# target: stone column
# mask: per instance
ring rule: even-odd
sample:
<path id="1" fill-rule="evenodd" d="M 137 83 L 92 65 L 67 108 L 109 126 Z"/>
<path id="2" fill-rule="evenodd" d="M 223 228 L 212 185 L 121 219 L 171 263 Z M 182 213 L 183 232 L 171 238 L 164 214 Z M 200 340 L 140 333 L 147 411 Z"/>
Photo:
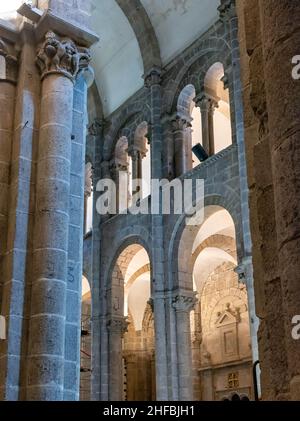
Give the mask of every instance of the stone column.
<path id="1" fill-rule="evenodd" d="M 173 299 L 173 307 L 176 313 L 177 352 L 178 356 L 177 358 L 178 370 L 179 396 L 179 400 L 184 401 L 188 401 L 193 400 L 193 379 L 191 343 L 190 313 L 197 301 L 194 295 L 180 295 L 175 296 Z"/>
<path id="2" fill-rule="evenodd" d="M 6 251 L 6 243 L 5 239 L 7 236 L 8 214 L 9 186 L 9 168 L 11 161 L 11 156 L 13 132 L 13 128 L 15 104 L 17 69 L 18 71 L 16 54 L 9 51 L 13 48 L 6 42 L 0 38 L 0 107 L 1 111 L 0 116 L 0 199 L 0 238 L 2 239 L 0 242 L 0 256 L 4 255 Z M 1 304 L 2 290 L 2 278 L 0 284 L 0 302 Z M 0 258 L 0 269 L 3 274 L 2 260 Z"/>
<path id="3" fill-rule="evenodd" d="M 136 388 L 136 378 L 137 368 L 136 363 L 137 365 L 137 360 L 136 355 L 131 353 L 127 353 L 125 356 L 125 360 L 127 369 L 127 399 L 128 401 L 132 401 L 136 400 L 135 392 Z"/>
<path id="4" fill-rule="evenodd" d="M 64 400 L 79 400 L 80 373 L 80 352 L 81 330 L 81 308 L 83 245 L 84 196 L 85 174 L 85 158 L 87 127 L 87 90 L 93 81 L 93 72 L 90 67 L 86 67 L 78 76 L 75 81 L 73 101 L 73 118 L 71 142 L 70 190 L 69 203 L 68 258 L 68 270 L 66 300 L 65 351 L 64 374 Z M 90 175 L 90 190 L 91 188 L 91 173 Z"/>
<path id="5" fill-rule="evenodd" d="M 3 274 L 3 257 L 6 251 L 6 243 L 8 219 L 9 183 L 9 168 L 11 161 L 12 140 L 13 136 L 13 128 L 16 90 L 17 66 L 17 59 L 11 51 L 13 48 L 0 37 L 0 107 L 1 111 L 0 120 L 0 202 L 0 237 L 2 240 L 0 243 L 0 269 Z M 2 284 L 3 280 L 1 278 L 0 285 L 0 304 L 2 300 Z M 2 305 L 0 305 L 1 312 Z"/>
<path id="6" fill-rule="evenodd" d="M 123 340 L 124 335 L 127 330 L 128 323 L 125 317 L 119 316 L 114 316 L 109 319 L 107 323 L 107 327 L 109 334 L 109 393 L 108 400 L 113 401 L 123 401 Z"/>
<path id="7" fill-rule="evenodd" d="M 120 190 L 120 186 L 122 189 L 123 185 L 121 187 L 120 185 L 122 182 L 120 175 L 123 171 L 124 172 L 128 173 L 128 166 L 125 166 L 118 163 L 114 160 L 110 162 L 110 170 L 111 176 L 116 186 L 116 206 L 117 212 L 121 211 L 120 205 L 121 205 L 119 198 L 120 200 L 120 191 L 122 194 L 126 194 L 123 190 Z M 127 199 L 126 203 L 128 208 L 128 185 L 127 185 Z"/>
<path id="8" fill-rule="evenodd" d="M 222 0 L 219 9 L 220 17 L 227 26 L 229 33 L 229 38 L 231 49 L 231 66 L 225 70 L 225 75 L 224 80 L 225 86 L 229 86 L 233 140 L 236 141 L 238 150 L 239 173 L 241 206 L 241 212 L 243 232 L 243 246 L 237 245 L 242 249 L 244 254 L 240 260 L 240 265 L 249 268 L 246 270 L 247 276 L 247 282 L 249 313 L 251 316 L 251 330 L 253 358 L 258 358 L 258 350 L 257 331 L 259 323 L 256 314 L 254 295 L 253 272 L 249 267 L 252 263 L 252 243 L 250 231 L 249 200 L 249 194 L 247 173 L 245 151 L 245 134 L 244 107 L 242 93 L 240 56 L 240 49 L 238 33 L 238 19 L 236 13 L 236 0 Z"/>
<path id="9" fill-rule="evenodd" d="M 207 93 L 201 92 L 195 99 L 196 106 L 200 108 L 201 115 L 202 129 L 202 145 L 205 150 L 209 156 L 213 155 L 215 153 L 214 138 L 214 111 L 217 106 L 217 101 L 206 94 Z"/>
<path id="10" fill-rule="evenodd" d="M 231 51 L 231 65 L 230 72 L 227 73 L 229 87 L 231 87 L 229 94 L 231 99 L 230 103 L 234 108 L 234 121 L 232 121 L 232 132 L 235 133 L 235 137 L 238 149 L 239 173 L 241 202 L 242 219 L 243 227 L 244 253 L 245 257 L 250 256 L 252 251 L 252 245 L 250 231 L 248 194 L 249 195 L 245 154 L 244 131 L 244 113 L 242 93 L 240 57 L 238 31 L 238 19 L 236 13 L 235 0 L 221 0 L 221 4 L 218 9 L 220 13 L 220 18 L 228 28 Z"/>
<path id="11" fill-rule="evenodd" d="M 84 222 L 83 227 L 84 235 L 86 231 L 87 219 L 87 208 L 88 200 L 90 197 L 92 193 L 92 165 L 89 161 L 85 166 L 85 177 L 84 196 Z"/>
<path id="12" fill-rule="evenodd" d="M 176 115 L 173 119 L 172 122 L 174 141 L 174 151 L 175 169 L 175 173 L 176 177 L 179 177 L 185 173 L 186 173 L 188 166 L 186 152 L 186 148 L 185 139 L 186 141 L 185 131 L 188 126 L 187 121 Z"/>
<path id="13" fill-rule="evenodd" d="M 37 56 L 37 63 L 41 71 L 42 77 L 41 111 L 37 176 L 35 230 L 33 256 L 34 266 L 31 301 L 31 314 L 29 326 L 28 361 L 26 399 L 31 400 L 62 400 L 64 396 L 65 329 L 66 317 L 68 250 L 69 222 L 70 222 L 69 207 L 71 163 L 71 145 L 73 110 L 74 81 L 81 67 L 88 65 L 89 57 L 86 51 L 82 51 L 70 40 L 61 40 L 52 32 L 48 32 Z"/>
<path id="14" fill-rule="evenodd" d="M 128 147 L 128 155 L 131 157 L 132 161 L 132 179 L 133 183 L 137 180 L 142 180 L 142 175 L 143 177 L 142 170 L 142 160 L 145 155 L 144 155 L 143 151 L 139 150 L 135 145 Z M 132 195 L 136 195 L 139 191 L 142 198 L 142 190 L 141 192 L 142 185 L 141 187 L 140 185 L 138 189 L 134 188 L 135 187 L 133 184 L 132 189 Z"/>
<path id="15" fill-rule="evenodd" d="M 153 214 L 151 222 L 151 234 L 152 248 L 151 252 L 152 262 L 152 283 L 151 287 L 154 309 L 155 338 L 156 374 L 156 394 L 157 400 L 168 400 L 167 338 L 166 321 L 164 264 L 164 232 L 163 215 L 159 214 Z M 151 103 L 151 126 L 152 130 L 151 143 L 151 177 L 154 179 L 162 179 L 162 158 L 163 144 L 161 120 L 161 107 L 162 103 L 161 94 L 161 69 L 157 68 L 152 68 L 145 77 L 145 83 L 149 90 Z M 161 193 L 157 199 L 160 204 L 162 199 Z M 152 191 L 152 201 L 154 200 Z"/>
<path id="16" fill-rule="evenodd" d="M 23 315 L 24 283 L 24 274 L 22 270 L 26 247 L 26 237 L 28 220 L 27 207 L 22 205 L 27 202 L 22 199 L 29 196 L 27 189 L 31 185 L 27 181 L 26 173 L 29 166 L 20 171 L 18 165 L 22 147 L 18 149 L 19 141 L 17 133 L 14 137 L 14 121 L 19 124 L 20 114 L 15 117 L 16 97 L 16 85 L 18 70 L 18 64 L 13 45 L 0 37 L 0 180 L 0 284 L 0 314 L 3 323 L 4 337 L 0 341 L 0 400 L 17 400 L 19 395 L 20 371 L 21 342 Z M 21 188 L 18 175 L 24 173 L 24 178 Z M 31 128 L 35 125 L 30 118 L 28 112 L 28 122 Z M 24 98 L 21 94 L 18 101 L 19 109 L 24 112 L 19 103 Z M 24 128 L 24 131 L 28 130 L 30 134 L 30 129 Z M 20 235 L 16 238 L 17 230 Z M 13 370 L 14 376 L 9 375 Z"/>
<path id="17" fill-rule="evenodd" d="M 215 110 L 218 106 L 218 102 L 215 99 L 211 98 L 209 100 L 208 123 L 209 133 L 209 147 L 210 155 L 214 155 L 215 153 L 215 147 L 214 128 L 214 114 Z"/>
<path id="18" fill-rule="evenodd" d="M 165 140 L 163 144 L 163 177 L 171 181 L 174 177 L 175 172 L 174 163 L 174 142 L 172 130 L 172 118 L 169 114 L 165 114 L 162 118 L 163 132 L 163 136 Z"/>
<path id="19" fill-rule="evenodd" d="M 300 314 L 300 291 L 299 284 L 300 262 L 299 255 L 300 205 L 299 201 L 300 163 L 299 159 L 300 147 L 300 123 L 299 119 L 300 101 L 300 82 L 292 78 L 292 58 L 299 53 L 300 38 L 299 27 L 300 3 L 292 1 L 287 2 L 265 0 L 259 2 L 262 24 L 263 52 L 269 135 L 274 189 L 278 256 L 283 300 L 283 312 L 285 324 L 285 340 L 288 363 L 290 396 L 292 400 L 300 400 L 300 341 L 293 339 L 291 332 L 293 316 Z M 284 97 L 278 100 L 278 88 Z"/>
<path id="20" fill-rule="evenodd" d="M 92 400 L 100 401 L 100 361 L 101 349 L 104 343 L 101 339 L 100 306 L 100 259 L 101 237 L 100 227 L 101 219 L 96 208 L 96 203 L 100 194 L 95 187 L 93 198 L 93 224 L 92 247 L 92 286 L 91 290 L 92 302 L 92 321 L 91 325 L 92 329 L 92 359 L 91 366 L 92 370 L 91 377 L 91 392 Z M 90 136 L 94 146 L 93 161 L 93 167 L 92 178 L 93 186 L 97 186 L 98 181 L 101 179 L 101 148 L 103 136 L 104 121 L 93 120 L 88 129 L 88 135 Z"/>

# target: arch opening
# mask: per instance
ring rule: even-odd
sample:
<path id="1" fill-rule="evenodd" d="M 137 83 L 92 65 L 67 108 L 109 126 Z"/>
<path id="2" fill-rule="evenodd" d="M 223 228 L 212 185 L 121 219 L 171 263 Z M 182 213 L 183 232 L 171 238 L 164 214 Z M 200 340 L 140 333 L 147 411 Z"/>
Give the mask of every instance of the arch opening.
<path id="1" fill-rule="evenodd" d="M 84 275 L 82 278 L 82 295 L 81 300 L 82 304 L 81 311 L 81 332 L 80 355 L 80 401 L 91 401 L 91 354 L 92 350 L 91 341 L 91 291 L 89 283 L 87 278 Z"/>
<path id="2" fill-rule="evenodd" d="M 155 356 L 154 321 L 151 297 L 151 269 L 149 256 L 145 248 L 138 244 L 131 244 L 120 253 L 114 264 L 111 277 L 110 305 L 109 314 L 110 320 L 123 320 L 123 328 L 116 333 L 109 329 L 109 344 L 111 352 L 110 359 L 111 380 L 110 387 L 110 396 L 125 400 L 139 401 L 144 400 L 155 400 Z M 113 352 L 117 343 L 119 348 L 119 357 Z"/>
<path id="3" fill-rule="evenodd" d="M 246 285 L 239 282 L 238 275 L 235 271 L 237 264 L 237 248 L 234 222 L 228 211 L 219 206 L 206 206 L 204 223 L 197 227 L 186 226 L 181 234 L 178 249 L 178 287 L 187 290 L 193 290 L 197 295 L 197 301 L 190 315 L 193 380 L 193 388 L 194 398 L 198 400 L 221 400 L 228 392 L 233 391 L 253 397 L 251 340 L 247 290 Z M 232 381 L 233 376 L 237 381 Z"/>

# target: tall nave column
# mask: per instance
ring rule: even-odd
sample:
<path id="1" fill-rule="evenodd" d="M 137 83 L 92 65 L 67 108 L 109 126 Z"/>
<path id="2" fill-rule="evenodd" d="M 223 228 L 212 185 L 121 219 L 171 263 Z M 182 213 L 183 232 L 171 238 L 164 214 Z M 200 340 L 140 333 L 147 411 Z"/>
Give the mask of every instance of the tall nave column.
<path id="1" fill-rule="evenodd" d="M 193 377 L 192 362 L 191 339 L 190 313 L 194 308 L 197 301 L 194 295 L 179 295 L 174 296 L 172 305 L 175 310 L 176 316 L 176 331 L 177 353 L 178 375 L 178 380 L 179 388 L 178 399 L 181 401 L 188 401 L 193 400 Z"/>
<path id="2" fill-rule="evenodd" d="M 110 320 L 108 321 L 107 326 L 109 334 L 109 394 L 108 399 L 111 401 L 122 401 L 124 393 L 124 381 L 123 352 L 123 348 L 122 344 L 124 335 L 126 333 L 128 324 L 125 317 L 119 316 L 112 316 Z"/>
<path id="3" fill-rule="evenodd" d="M 164 266 L 164 232 L 163 215 L 159 212 L 151 216 L 152 262 L 152 281 L 151 290 L 154 308 L 155 340 L 155 348 L 156 394 L 156 400 L 168 400 L 168 379 L 167 356 L 167 340 L 166 317 L 165 283 Z M 161 78 L 161 68 L 154 67 L 145 75 L 145 84 L 149 91 L 151 103 L 151 125 L 152 133 L 150 146 L 151 148 L 151 179 L 161 179 L 163 174 L 162 161 L 163 142 L 161 117 L 162 113 Z M 156 199 L 156 203 L 161 203 L 161 193 Z M 153 191 L 151 201 L 154 202 Z"/>
<path id="4" fill-rule="evenodd" d="M 299 238 L 300 226 L 300 123 L 299 119 L 300 107 L 300 80 L 296 78 L 292 74 L 293 67 L 292 60 L 294 56 L 299 55 L 300 37 L 299 27 L 300 3 L 296 1 L 283 2 L 278 0 L 264 0 L 259 3 L 263 32 L 263 50 L 265 82 L 269 136 L 274 189 L 277 240 L 277 244 L 283 304 L 283 313 L 285 325 L 285 341 L 288 364 L 288 378 L 290 390 L 290 400 L 300 400 L 300 340 L 292 334 L 292 321 L 295 316 L 300 314 L 300 261 L 299 256 L 300 242 Z"/>
<path id="5" fill-rule="evenodd" d="M 14 166 L 14 171 L 10 174 L 11 163 L 13 147 L 14 115 L 16 96 L 16 85 L 18 69 L 18 65 L 13 45 L 0 37 L 0 271 L 1 275 L 0 282 L 0 315 L 3 325 L 0 338 L 0 400 L 10 400 L 17 399 L 18 395 L 19 371 L 17 367 L 20 360 L 22 321 L 20 315 L 21 311 L 19 304 L 22 299 L 23 285 L 21 281 L 21 276 L 17 276 L 13 269 L 13 265 L 7 264 L 15 257 L 13 247 L 14 234 L 20 223 L 16 221 L 17 209 L 11 209 L 9 197 L 10 186 L 17 185 L 16 179 L 17 165 Z M 15 375 L 12 380 L 7 374 L 15 366 Z M 18 251 L 20 256 L 23 252 L 20 241 Z M 23 224 L 24 232 L 27 229 Z M 24 215 L 26 210 L 22 209 Z M 17 208 L 17 200 L 15 200 Z"/>
<path id="6" fill-rule="evenodd" d="M 72 40 L 65 38 L 61 40 L 52 32 L 48 32 L 37 56 L 37 63 L 41 71 L 42 79 L 39 144 L 37 174 L 35 228 L 33 252 L 33 272 L 29 334 L 27 381 L 27 390 L 26 399 L 31 400 L 62 400 L 64 396 L 64 378 L 66 309 L 67 287 L 68 252 L 70 179 L 71 173 L 71 143 L 72 135 L 74 82 L 81 68 L 87 66 L 90 58 L 86 50 L 79 49 Z M 74 346 L 78 345 L 76 340 Z"/>

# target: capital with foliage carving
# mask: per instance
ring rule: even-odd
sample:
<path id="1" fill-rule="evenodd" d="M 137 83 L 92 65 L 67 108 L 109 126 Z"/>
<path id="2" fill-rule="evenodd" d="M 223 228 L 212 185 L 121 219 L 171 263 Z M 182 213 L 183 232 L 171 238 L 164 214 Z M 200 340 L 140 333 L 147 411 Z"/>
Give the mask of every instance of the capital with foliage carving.
<path id="1" fill-rule="evenodd" d="M 38 49 L 36 61 L 42 75 L 42 79 L 51 74 L 60 74 L 74 81 L 81 70 L 87 68 L 91 59 L 89 50 L 85 48 L 79 47 L 69 38 L 59 38 L 54 32 L 48 31 L 45 36 L 45 40 L 41 47 Z"/>
<path id="2" fill-rule="evenodd" d="M 172 305 L 174 309 L 178 312 L 189 312 L 193 310 L 197 302 L 196 294 L 192 295 L 188 295 L 178 294 L 173 298 Z"/>
<path id="3" fill-rule="evenodd" d="M 120 334 L 122 337 L 127 331 L 129 323 L 126 317 L 120 317 L 122 316 L 118 317 L 113 317 L 107 322 L 107 326 L 110 332 L 118 334 Z"/>
<path id="4" fill-rule="evenodd" d="M 234 0 L 221 0 L 221 4 L 218 8 L 219 13 L 220 15 L 220 19 L 224 22 L 234 17 L 236 17 L 236 1 Z"/>

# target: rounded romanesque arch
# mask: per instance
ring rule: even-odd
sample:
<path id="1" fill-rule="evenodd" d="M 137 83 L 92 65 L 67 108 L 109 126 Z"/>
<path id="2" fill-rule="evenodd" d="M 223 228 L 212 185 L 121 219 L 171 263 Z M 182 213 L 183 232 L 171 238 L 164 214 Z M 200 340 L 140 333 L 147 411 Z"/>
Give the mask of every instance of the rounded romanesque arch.
<path id="1" fill-rule="evenodd" d="M 180 215 L 175 222 L 170 238 L 168 257 L 169 288 L 174 289 L 183 287 L 184 288 L 192 289 L 192 275 L 191 264 L 193 257 L 193 245 L 200 227 L 196 225 L 186 225 L 186 215 Z M 238 261 L 244 257 L 244 252 L 242 230 L 239 204 L 237 196 L 234 192 L 229 190 L 222 186 L 222 195 L 214 193 L 210 194 L 210 190 L 214 189 L 216 192 L 216 184 L 211 188 L 205 185 L 206 193 L 204 200 L 204 221 L 215 212 L 224 209 L 229 213 L 233 221 L 235 229 L 235 238 Z M 182 250 L 179 254 L 180 242 L 184 243 Z M 181 280 L 179 273 L 183 274 Z"/>
<path id="2" fill-rule="evenodd" d="M 129 237 L 119 246 L 109 268 L 106 289 L 107 313 L 107 327 L 109 358 L 108 366 L 110 379 L 109 384 L 109 395 L 111 399 L 123 400 L 130 396 L 134 396 L 138 400 L 143 400 L 150 397 L 143 395 L 140 389 L 147 390 L 149 379 L 146 366 L 152 362 L 148 357 L 144 361 L 145 353 L 153 354 L 153 346 L 149 350 L 143 340 L 136 349 L 137 343 L 140 339 L 139 331 L 143 330 L 143 321 L 148 302 L 151 297 L 151 264 L 150 257 L 140 237 Z M 144 352 L 137 359 L 135 355 L 144 346 Z M 136 380 L 137 371 L 141 372 L 141 378 Z"/>
<path id="3" fill-rule="evenodd" d="M 130 139 L 134 139 L 134 134 L 138 126 L 144 121 L 151 122 L 151 115 L 149 107 L 147 105 L 146 101 L 137 100 L 129 105 L 131 106 L 124 107 L 121 111 L 112 116 L 109 126 L 105 134 L 104 140 L 103 151 L 103 160 L 110 160 L 112 156 L 115 145 L 117 141 L 122 135 L 126 136 Z"/>
<path id="4" fill-rule="evenodd" d="M 216 37 L 203 40 L 190 55 L 183 60 L 178 62 L 175 68 L 173 77 L 170 77 L 166 84 L 165 89 L 166 94 L 162 105 L 163 113 L 171 113 L 175 110 L 179 95 L 184 87 L 189 84 L 193 84 L 195 86 L 197 94 L 199 93 L 202 88 L 205 75 L 210 66 L 215 62 L 220 61 L 227 67 L 227 65 L 230 61 L 230 47 L 228 43 L 225 39 Z"/>

